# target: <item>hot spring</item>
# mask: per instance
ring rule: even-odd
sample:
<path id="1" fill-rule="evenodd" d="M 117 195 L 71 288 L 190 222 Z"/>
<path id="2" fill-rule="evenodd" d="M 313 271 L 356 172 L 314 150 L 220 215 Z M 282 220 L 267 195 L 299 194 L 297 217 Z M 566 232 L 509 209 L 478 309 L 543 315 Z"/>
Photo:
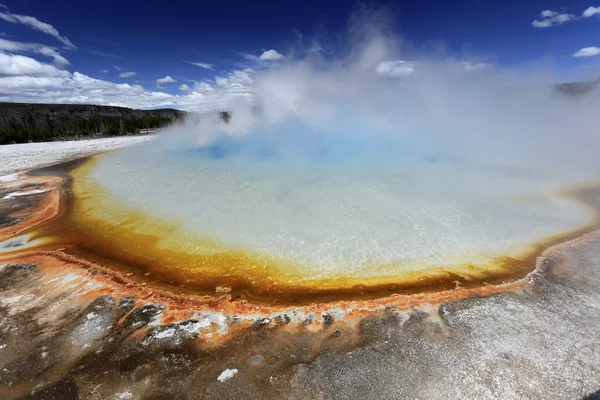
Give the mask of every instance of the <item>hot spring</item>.
<path id="1" fill-rule="evenodd" d="M 596 213 L 580 193 L 583 187 L 596 186 L 599 171 L 597 121 L 598 90 L 579 96 L 568 96 L 547 83 L 490 66 L 474 69 L 453 60 L 419 62 L 407 69 L 405 61 L 384 61 L 393 56 L 385 39 L 376 38 L 356 46 L 345 59 L 334 61 L 304 59 L 286 62 L 262 71 L 244 70 L 244 81 L 252 82 L 252 94 L 239 95 L 229 106 L 232 117 L 227 123 L 212 114 L 189 115 L 185 122 L 162 131 L 152 143 L 95 156 L 72 171 L 72 200 L 65 216 L 46 232 L 59 243 L 71 244 L 87 257 L 124 268 L 148 271 L 156 281 L 210 295 L 219 286 L 236 298 L 297 303 L 311 298 L 321 300 L 413 292 L 514 281 L 531 272 L 542 249 L 586 231 L 596 222 Z M 207 99 L 217 95 L 215 90 L 205 93 Z"/>
<path id="2" fill-rule="evenodd" d="M 219 284 L 257 292 L 294 290 L 323 291 L 342 291 L 371 286 L 404 289 L 451 282 L 480 283 L 505 281 L 530 271 L 543 244 L 590 224 L 595 214 L 583 203 L 568 195 L 565 184 L 542 170 L 481 163 L 431 151 L 431 146 L 387 138 L 368 139 L 383 150 L 374 158 L 373 148 L 357 139 L 350 139 L 341 146 L 329 147 L 324 138 L 312 138 L 310 148 L 298 153 L 297 134 L 275 136 L 271 134 L 224 140 L 195 147 L 163 147 L 162 137 L 152 144 L 97 156 L 73 172 L 74 209 L 66 229 L 88 239 L 82 242 L 95 243 L 96 253 L 137 262 L 165 279 L 198 286 Z"/>

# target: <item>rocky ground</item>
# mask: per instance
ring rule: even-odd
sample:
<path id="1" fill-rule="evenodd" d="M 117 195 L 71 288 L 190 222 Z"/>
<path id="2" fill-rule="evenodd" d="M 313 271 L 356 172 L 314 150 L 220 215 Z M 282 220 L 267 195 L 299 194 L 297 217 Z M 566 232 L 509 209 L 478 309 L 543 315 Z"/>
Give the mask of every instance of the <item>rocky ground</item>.
<path id="1" fill-rule="evenodd" d="M 339 330 L 325 326 L 317 330 L 301 329 L 292 334 L 281 329 L 275 321 L 258 324 L 237 334 L 226 344 L 211 348 L 201 347 L 200 321 L 193 319 L 160 326 L 152 322 L 164 310 L 161 304 L 135 305 L 134 298 L 100 296 L 84 304 L 77 304 L 48 290 L 48 283 L 42 283 L 34 265 L 4 265 L 0 274 L 0 391 L 6 398 L 79 399 L 202 399 L 263 398 L 316 399 L 379 399 L 402 398 L 427 399 L 575 399 L 590 395 L 600 388 L 600 239 L 591 234 L 584 240 L 564 246 L 562 251 L 551 256 L 526 289 L 482 298 L 473 298 L 422 310 L 416 309 L 405 312 L 392 309 L 362 319 L 358 332 Z"/>
<path id="2" fill-rule="evenodd" d="M 387 398 L 520 399 L 524 398 L 543 399 L 553 398 L 576 399 L 589 394 L 600 388 L 600 238 L 590 237 L 577 245 L 568 245 L 557 259 L 550 258 L 545 269 L 537 273 L 529 288 L 521 291 L 445 304 L 440 307 L 439 319 L 421 318 L 416 314 L 404 324 L 392 316 L 367 322 L 362 329 L 371 342 L 368 346 L 343 354 L 325 354 L 309 365 L 297 367 L 293 380 L 296 388 L 304 388 L 308 396 L 341 399 L 364 398 Z"/>

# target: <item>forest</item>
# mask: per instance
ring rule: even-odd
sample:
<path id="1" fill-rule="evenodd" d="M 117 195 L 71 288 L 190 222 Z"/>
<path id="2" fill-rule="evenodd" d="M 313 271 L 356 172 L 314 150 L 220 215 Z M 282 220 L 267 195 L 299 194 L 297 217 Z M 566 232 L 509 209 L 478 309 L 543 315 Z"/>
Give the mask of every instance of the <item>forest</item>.
<path id="1" fill-rule="evenodd" d="M 22 143 L 118 136 L 125 135 L 148 133 L 183 119 L 186 113 L 175 109 L 138 110 L 122 107 L 89 105 L 48 104 L 0 103 L 0 144 Z"/>

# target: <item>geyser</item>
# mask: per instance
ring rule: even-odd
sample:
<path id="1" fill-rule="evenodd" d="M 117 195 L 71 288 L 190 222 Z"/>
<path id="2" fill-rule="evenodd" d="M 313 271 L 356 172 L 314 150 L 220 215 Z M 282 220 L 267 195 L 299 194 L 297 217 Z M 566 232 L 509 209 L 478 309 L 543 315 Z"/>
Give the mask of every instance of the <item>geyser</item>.
<path id="1" fill-rule="evenodd" d="M 166 130 L 151 144 L 97 156 L 73 172 L 75 201 L 70 215 L 47 233 L 109 260 L 153 271 L 156 279 L 210 293 L 219 285 L 231 288 L 234 298 L 272 297 L 278 301 L 301 301 L 302 296 L 335 296 L 350 292 L 371 293 L 418 290 L 505 281 L 521 277 L 532 270 L 540 249 L 595 222 L 595 213 L 578 200 L 566 195 L 566 189 L 597 180 L 597 136 L 590 110 L 597 108 L 597 90 L 575 98 L 557 92 L 550 84 L 527 84 L 517 73 L 488 66 L 467 69 L 465 62 L 420 60 L 410 67 L 396 60 L 395 42 L 370 31 L 366 39 L 354 45 L 346 56 L 331 60 L 313 56 L 291 60 L 263 71 L 246 71 L 253 84 L 253 96 L 231 104 L 232 118 L 227 124 L 210 115 L 191 116 L 182 124 Z"/>

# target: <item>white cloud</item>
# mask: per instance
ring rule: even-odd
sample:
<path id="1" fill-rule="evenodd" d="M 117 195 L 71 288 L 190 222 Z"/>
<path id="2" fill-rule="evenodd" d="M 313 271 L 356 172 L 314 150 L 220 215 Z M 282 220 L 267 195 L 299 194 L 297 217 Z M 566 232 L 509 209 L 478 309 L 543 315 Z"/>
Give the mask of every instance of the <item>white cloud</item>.
<path id="1" fill-rule="evenodd" d="M 54 48 L 46 46 L 41 44 L 35 43 L 29 43 L 12 41 L 4 39 L 0 39 L 0 50 L 12 52 L 30 52 L 39 54 L 50 57 L 54 58 L 54 63 L 61 66 L 68 65 L 69 61 L 65 58 Z"/>
<path id="2" fill-rule="evenodd" d="M 215 90 L 214 87 L 209 84 L 205 82 L 195 82 L 194 89 L 198 91 L 206 92 L 210 92 Z"/>
<path id="3" fill-rule="evenodd" d="M 252 76 L 255 72 L 249 68 L 244 70 L 235 70 L 225 76 L 215 77 L 214 83 L 204 82 L 195 82 L 193 88 L 188 85 L 181 85 L 179 88 L 186 94 L 177 97 L 177 104 L 184 109 L 201 112 L 212 111 L 227 108 L 232 104 L 240 100 L 248 100 L 254 95 L 254 80 Z"/>
<path id="4" fill-rule="evenodd" d="M 163 107 L 177 105 L 181 108 L 196 111 L 211 111 L 228 107 L 233 102 L 251 97 L 253 92 L 253 70 L 248 68 L 232 72 L 220 77 L 216 77 L 214 81 L 196 82 L 192 85 L 180 85 L 181 95 L 174 95 L 160 91 L 151 91 L 138 84 L 119 83 L 93 78 L 80 73 L 63 70 L 49 63 L 44 63 L 27 56 L 4 52 L 0 48 L 0 101 L 35 103 L 77 103 L 115 105 L 137 108 Z M 27 45 L 6 41 L 0 45 L 15 51 Z M 169 76 L 157 80 L 157 83 L 169 83 L 176 80 Z M 132 77 L 134 72 L 120 72 L 119 77 Z M 101 73 L 109 73 L 109 69 L 102 69 Z M 114 66 L 118 70 L 122 68 Z"/>
<path id="5" fill-rule="evenodd" d="M 384 61 L 379 63 L 376 67 L 376 71 L 379 75 L 393 77 L 400 77 L 409 75 L 414 72 L 415 66 L 413 63 L 401 60 L 393 60 L 391 61 Z"/>
<path id="6" fill-rule="evenodd" d="M 574 54 L 573 53 L 573 57 L 581 58 L 582 57 L 589 57 L 596 56 L 600 55 L 600 48 L 598 47 L 593 46 L 591 47 L 586 47 L 581 49 Z"/>
<path id="7" fill-rule="evenodd" d="M 539 18 L 533 21 L 532 25 L 537 28 L 546 28 L 563 24 L 570 21 L 578 19 L 575 15 L 564 13 L 560 13 L 556 11 L 549 10 L 545 10 L 540 13 Z"/>
<path id="8" fill-rule="evenodd" d="M 135 72 L 122 72 L 124 73 L 120 73 L 118 76 L 122 78 L 128 78 L 137 75 L 137 73 Z"/>
<path id="9" fill-rule="evenodd" d="M 0 101 L 10 101 L 32 103 L 80 103 L 114 105 L 138 108 L 157 107 L 170 105 L 177 101 L 177 97 L 166 93 L 146 91 L 141 85 L 120 84 L 93 78 L 77 72 L 71 74 L 65 71 L 60 71 L 66 76 L 8 76 L 0 77 Z M 2 59 L 0 54 L 0 71 L 2 71 Z"/>
<path id="10" fill-rule="evenodd" d="M 209 70 L 214 70 L 213 65 L 208 63 L 198 62 L 184 61 L 186 62 L 193 65 Z"/>
<path id="11" fill-rule="evenodd" d="M 62 70 L 52 65 L 42 63 L 32 58 L 24 56 L 5 53 L 0 50 L 0 75 L 11 75 L 16 76 L 20 75 L 35 76 L 65 77 L 70 74 L 68 71 Z"/>
<path id="12" fill-rule="evenodd" d="M 259 60 L 264 61 L 274 61 L 279 60 L 284 58 L 284 56 L 276 51 L 276 50 L 271 49 L 264 52 L 260 55 Z"/>
<path id="13" fill-rule="evenodd" d="M 220 77 L 216 77 L 214 81 L 196 82 L 192 85 L 180 84 L 181 95 L 174 95 L 160 91 L 150 91 L 139 84 L 119 83 L 93 78 L 78 72 L 71 72 L 58 67 L 69 63 L 56 48 L 35 43 L 29 43 L 0 39 L 0 101 L 6 101 L 30 103 L 78 103 L 116 105 L 137 108 L 147 108 L 177 105 L 182 108 L 200 111 L 210 111 L 226 107 L 238 98 L 246 98 L 252 95 L 253 69 L 246 69 L 232 72 Z M 32 17 L 18 15 L 7 12 L 0 12 L 0 19 L 13 23 L 25 25 L 46 33 L 58 39 L 68 47 L 75 48 L 67 38 L 60 35 L 55 28 Z M 13 53 L 33 53 L 52 58 L 55 65 L 22 55 Z M 127 71 L 117 65 L 112 65 L 120 78 L 129 78 L 137 74 Z M 173 77 L 166 76 L 155 81 L 157 85 L 177 82 Z M 270 60 L 282 58 L 278 52 L 264 52 L 264 59 Z M 194 65 L 209 70 L 213 68 L 211 64 L 199 62 L 190 62 Z M 101 74 L 110 74 L 110 69 L 100 69 Z M 255 62 L 259 61 L 259 57 L 254 56 Z"/>
<path id="14" fill-rule="evenodd" d="M 583 11 L 582 17 L 587 18 L 591 17 L 595 15 L 600 15 L 600 7 L 589 6 L 584 12 Z"/>
<path id="15" fill-rule="evenodd" d="M 37 18 L 30 16 L 21 15 L 17 14 L 13 14 L 9 12 L 0 12 L 0 18 L 8 22 L 18 24 L 22 24 L 36 30 L 40 31 L 49 35 L 55 38 L 70 48 L 76 48 L 69 40 L 66 36 L 61 36 L 57 30 L 51 25 L 38 20 Z"/>
<path id="16" fill-rule="evenodd" d="M 169 76 L 165 76 L 167 77 L 161 78 L 156 80 L 155 83 L 159 86 L 166 83 L 174 83 L 178 81 Z"/>
<path id="17" fill-rule="evenodd" d="M 227 78 L 220 77 L 216 76 L 218 77 L 215 77 L 215 84 L 218 86 L 222 86 L 226 85 L 228 81 Z"/>

